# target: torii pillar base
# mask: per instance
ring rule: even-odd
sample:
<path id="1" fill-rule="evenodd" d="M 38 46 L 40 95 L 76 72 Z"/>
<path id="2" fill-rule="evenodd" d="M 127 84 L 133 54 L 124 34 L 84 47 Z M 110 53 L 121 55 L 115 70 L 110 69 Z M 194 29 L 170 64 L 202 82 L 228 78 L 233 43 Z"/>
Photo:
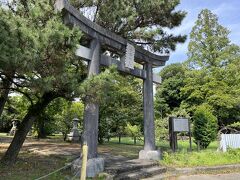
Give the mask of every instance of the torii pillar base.
<path id="1" fill-rule="evenodd" d="M 150 160 L 160 160 L 161 158 L 161 154 L 160 150 L 141 150 L 139 153 L 139 159 Z"/>
<path id="2" fill-rule="evenodd" d="M 87 159 L 89 160 L 87 162 L 86 177 L 90 178 L 94 178 L 95 177 L 100 173 L 104 171 L 105 159 L 100 157 L 96 158 Z M 80 177 L 79 171 L 81 168 L 82 164 L 82 160 L 83 159 L 79 158 L 74 161 L 71 169 L 73 173 L 74 174 L 78 173 L 78 174 L 77 177 Z"/>

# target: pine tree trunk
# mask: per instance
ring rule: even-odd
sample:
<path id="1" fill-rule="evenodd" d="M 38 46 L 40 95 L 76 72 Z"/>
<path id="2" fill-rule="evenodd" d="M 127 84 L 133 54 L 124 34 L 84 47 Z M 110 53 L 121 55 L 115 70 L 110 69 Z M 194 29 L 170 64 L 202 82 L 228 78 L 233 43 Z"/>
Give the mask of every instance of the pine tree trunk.
<path id="1" fill-rule="evenodd" d="M 42 97 L 37 103 L 31 106 L 28 110 L 28 112 L 19 126 L 17 131 L 12 141 L 5 154 L 1 160 L 1 163 L 8 165 L 14 164 L 16 162 L 17 158 L 17 157 L 24 142 L 28 133 L 32 126 L 34 122 L 40 115 L 47 106 L 52 100 L 56 98 L 56 96 L 52 93 L 47 93 L 42 96 Z"/>
<path id="2" fill-rule="evenodd" d="M 10 91 L 11 82 L 9 80 L 5 79 L 3 79 L 2 84 L 3 89 L 2 89 L 0 97 L 0 117 L 1 117 L 5 104 L 8 98 L 8 95 Z"/>

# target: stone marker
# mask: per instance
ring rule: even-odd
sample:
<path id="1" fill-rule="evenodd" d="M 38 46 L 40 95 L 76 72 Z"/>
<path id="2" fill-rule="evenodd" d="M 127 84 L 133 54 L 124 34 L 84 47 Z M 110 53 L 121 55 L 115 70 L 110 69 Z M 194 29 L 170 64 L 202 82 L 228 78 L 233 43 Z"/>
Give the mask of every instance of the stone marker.
<path id="1" fill-rule="evenodd" d="M 9 133 L 10 136 L 14 136 L 16 132 L 17 128 L 17 122 L 18 120 L 17 119 L 13 119 L 12 121 L 12 125 L 13 125 Z"/>
<path id="2" fill-rule="evenodd" d="M 67 141 L 74 142 L 80 142 L 80 134 L 78 128 L 79 119 L 78 118 L 74 118 L 73 121 L 73 127 L 71 131 L 67 136 Z"/>
<path id="3" fill-rule="evenodd" d="M 161 158 L 161 154 L 160 150 L 141 150 L 139 153 L 139 159 L 152 160 L 160 160 Z"/>

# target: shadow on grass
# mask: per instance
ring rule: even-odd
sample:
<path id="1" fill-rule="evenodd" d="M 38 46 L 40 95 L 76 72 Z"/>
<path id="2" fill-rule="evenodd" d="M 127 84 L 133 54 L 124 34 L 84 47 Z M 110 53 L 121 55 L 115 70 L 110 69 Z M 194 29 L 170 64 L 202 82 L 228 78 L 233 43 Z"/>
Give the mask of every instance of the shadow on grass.
<path id="1" fill-rule="evenodd" d="M 47 156 L 37 154 L 27 153 L 20 153 L 19 156 L 18 160 L 14 165 L 10 166 L 8 166 L 0 165 L 0 173 L 1 179 L 14 180 L 18 180 L 22 179 L 26 180 L 35 179 L 47 174 L 61 167 L 65 166 L 65 164 L 71 162 L 73 159 L 73 157 L 61 156 L 53 156 L 55 155 Z M 68 176 L 71 176 L 71 172 L 69 170 L 67 171 L 63 171 L 55 174 L 49 177 L 48 179 L 57 179 L 55 180 L 64 179 Z M 3 154 L 1 152 L 0 157 L 1 158 Z"/>

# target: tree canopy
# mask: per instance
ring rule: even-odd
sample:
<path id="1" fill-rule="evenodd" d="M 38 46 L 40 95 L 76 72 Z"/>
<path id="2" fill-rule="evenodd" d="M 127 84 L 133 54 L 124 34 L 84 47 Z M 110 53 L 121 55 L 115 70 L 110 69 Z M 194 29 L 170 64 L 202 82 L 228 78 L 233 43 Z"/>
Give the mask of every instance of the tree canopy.
<path id="1" fill-rule="evenodd" d="M 91 19 L 98 24 L 120 35 L 125 38 L 133 41 L 139 45 L 145 47 L 149 48 L 149 50 L 156 52 L 160 52 L 164 51 L 175 50 L 177 43 L 183 43 L 186 39 L 186 35 L 174 35 L 165 29 L 171 29 L 175 27 L 180 26 L 182 21 L 186 14 L 186 12 L 175 9 L 178 4 L 179 6 L 180 0 L 166 1 L 168 0 L 150 0 L 152 1 L 144 0 L 139 1 L 133 0 L 103 0 L 105 1 L 99 0 L 94 1 L 92 0 L 85 0 L 81 1 L 75 0 L 71 0 L 75 7 L 79 7 L 82 12 L 89 15 L 89 12 L 91 12 Z"/>
<path id="2" fill-rule="evenodd" d="M 235 83 L 239 78 L 238 74 L 230 77 L 228 73 L 236 68 L 236 59 L 240 59 L 240 51 L 239 47 L 231 43 L 228 37 L 229 31 L 218 23 L 217 16 L 208 10 L 202 10 L 191 33 L 191 36 L 189 46 L 189 54 L 188 66 L 190 69 L 187 73 L 185 82 L 186 84 L 182 90 L 183 96 L 187 97 L 184 101 L 189 108 L 193 109 L 199 104 L 206 103 L 213 107 L 214 113 L 217 117 L 220 124 L 225 124 L 232 121 L 237 118 L 239 101 L 239 90 Z"/>
<path id="3" fill-rule="evenodd" d="M 77 27 L 67 27 L 63 23 L 61 14 L 54 11 L 54 1 L 50 0 L 35 1 L 35 0 L 27 1 L 12 1 L 6 6 L 0 7 L 0 78 L 0 115 L 2 114 L 3 108 L 7 102 L 9 93 L 20 93 L 28 102 L 19 116 L 21 120 L 12 142 L 2 160 L 5 163 L 13 163 L 16 159 L 22 145 L 29 131 L 34 123 L 39 127 L 45 127 L 53 121 L 57 120 L 60 125 L 64 126 L 57 116 L 64 118 L 61 113 L 56 115 L 55 111 L 61 111 L 61 108 L 56 107 L 56 102 L 65 106 L 65 102 L 61 102 L 60 98 L 71 100 L 75 97 L 79 97 L 83 100 L 89 97 L 102 103 L 101 111 L 100 130 L 106 127 L 103 121 L 115 122 L 111 128 L 112 131 L 120 133 L 124 131 L 124 127 L 127 123 L 125 119 L 133 126 L 136 125 L 142 128 L 141 120 L 142 118 L 142 100 L 141 98 L 142 88 L 139 81 L 128 77 L 124 80 L 111 70 L 106 70 L 98 76 L 90 78 L 84 82 L 87 70 L 86 65 L 83 61 L 75 56 L 75 51 L 79 42 L 83 36 Z M 91 1 L 87 0 L 81 1 L 74 1 L 70 1 L 83 12 L 84 8 L 89 9 L 94 11 L 93 20 L 100 25 L 143 47 L 155 52 L 161 52 L 174 50 L 177 43 L 185 42 L 186 36 L 182 35 L 174 35 L 166 31 L 180 25 L 186 13 L 182 11 L 174 10 L 179 3 L 179 0 L 169 1 L 164 0 L 160 1 L 107 1 Z M 108 97 L 102 97 L 101 90 L 108 87 L 109 91 Z M 106 108 L 107 104 L 111 108 Z"/>
<path id="4" fill-rule="evenodd" d="M 61 16 L 54 11 L 53 5 L 46 0 L 42 1 L 26 1 L 13 1 L 9 6 L 9 8 L 1 8 L 1 19 L 4 28 L 9 28 L 12 32 L 14 41 L 16 41 L 16 44 L 7 43 L 6 49 L 11 49 L 10 45 L 14 45 L 15 50 L 13 51 L 19 52 L 15 58 L 12 58 L 6 55 L 1 60 L 0 70 L 2 74 L 13 68 L 14 73 L 12 78 L 13 90 L 21 93 L 28 98 L 30 104 L 27 111 L 20 124 L 11 144 L 3 158 L 4 162 L 10 163 L 14 162 L 27 134 L 36 118 L 40 115 L 51 101 L 58 97 L 63 97 L 67 98 L 71 97 L 74 90 L 78 88 L 78 83 L 82 81 L 85 73 L 82 61 L 78 61 L 74 54 L 81 35 L 80 31 L 75 28 L 70 29 L 62 23 Z M 23 71 L 17 71 L 21 64 L 25 68 L 19 68 Z M 13 19 L 13 22 L 9 24 L 9 19 Z M 10 52 L 10 54 L 14 54 L 14 52 Z M 9 67 L 5 65 L 9 63 Z"/>
<path id="5" fill-rule="evenodd" d="M 217 117 L 219 126 L 225 126 L 239 120 L 239 107 L 240 101 L 239 97 L 240 93 L 239 88 L 239 72 L 236 70 L 239 68 L 240 52 L 240 47 L 231 43 L 228 37 L 230 31 L 220 24 L 219 24 L 217 16 L 207 9 L 203 9 L 200 13 L 190 35 L 190 40 L 188 48 L 188 60 L 181 64 L 172 64 L 165 67 L 160 73 L 162 77 L 163 81 L 162 85 L 158 87 L 155 104 L 156 104 L 156 115 L 162 114 L 164 118 L 168 114 L 178 109 L 185 109 L 192 117 L 197 108 L 203 104 L 206 104 L 212 108 L 213 115 Z"/>

